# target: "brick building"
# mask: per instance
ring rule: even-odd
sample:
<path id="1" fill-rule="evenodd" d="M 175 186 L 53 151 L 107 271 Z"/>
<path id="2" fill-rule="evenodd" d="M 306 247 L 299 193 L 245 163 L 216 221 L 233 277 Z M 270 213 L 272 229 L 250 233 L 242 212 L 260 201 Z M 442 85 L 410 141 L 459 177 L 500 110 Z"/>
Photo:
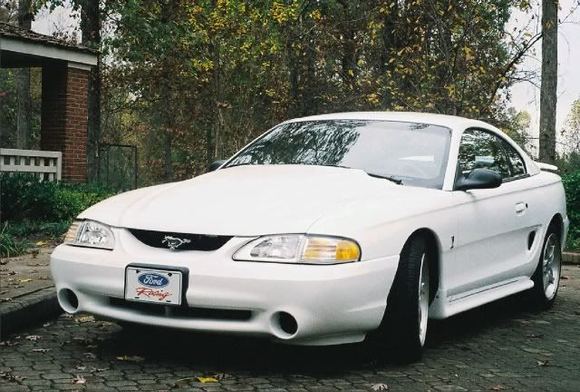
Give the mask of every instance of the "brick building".
<path id="1" fill-rule="evenodd" d="M 95 51 L 85 47 L 71 44 L 51 37 L 20 29 L 11 25 L 0 23 L 0 68 L 9 68 L 42 67 L 41 145 L 41 149 L 62 152 L 62 180 L 69 182 L 85 182 L 87 178 L 87 149 L 88 83 L 90 68 L 97 64 L 97 55 Z"/>

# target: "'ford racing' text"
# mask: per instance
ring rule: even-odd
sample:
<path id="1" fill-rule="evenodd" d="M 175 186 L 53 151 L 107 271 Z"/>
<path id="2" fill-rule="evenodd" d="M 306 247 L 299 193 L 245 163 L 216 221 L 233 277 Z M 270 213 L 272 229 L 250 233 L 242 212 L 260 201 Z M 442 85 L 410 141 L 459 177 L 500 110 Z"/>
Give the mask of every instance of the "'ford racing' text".
<path id="1" fill-rule="evenodd" d="M 141 297 L 143 296 L 149 298 L 156 298 L 160 301 L 162 301 L 171 296 L 171 293 L 162 290 L 143 287 L 137 287 L 136 292 L 137 296 Z"/>

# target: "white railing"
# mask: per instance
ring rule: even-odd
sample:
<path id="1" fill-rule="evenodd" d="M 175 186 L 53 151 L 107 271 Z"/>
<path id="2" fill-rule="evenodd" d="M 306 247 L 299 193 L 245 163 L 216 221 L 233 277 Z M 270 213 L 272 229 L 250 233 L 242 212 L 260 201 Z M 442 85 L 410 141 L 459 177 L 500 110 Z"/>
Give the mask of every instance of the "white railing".
<path id="1" fill-rule="evenodd" d="M 62 153 L 53 151 L 26 150 L 14 149 L 8 149 L 0 148 L 0 172 L 21 173 L 27 173 L 35 175 L 42 181 L 61 181 L 62 159 Z"/>

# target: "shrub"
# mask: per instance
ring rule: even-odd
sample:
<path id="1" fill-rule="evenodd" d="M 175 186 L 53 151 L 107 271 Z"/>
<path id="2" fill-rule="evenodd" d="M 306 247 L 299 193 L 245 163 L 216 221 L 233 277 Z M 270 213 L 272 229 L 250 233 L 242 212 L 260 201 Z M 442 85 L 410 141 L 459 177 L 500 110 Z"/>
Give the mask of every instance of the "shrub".
<path id="1" fill-rule="evenodd" d="M 48 222 L 24 220 L 19 222 L 6 222 L 5 227 L 5 232 L 8 234 L 18 238 L 27 238 L 33 236 L 39 236 L 52 239 L 58 239 L 65 234 L 71 223 L 70 220 L 66 220 L 58 222 Z"/>
<path id="2" fill-rule="evenodd" d="M 562 178 L 565 190 L 566 190 L 567 206 L 567 212 L 570 222 L 570 228 L 568 238 L 568 249 L 580 250 L 580 169 L 574 172 L 563 176 Z"/>
<path id="3" fill-rule="evenodd" d="M 78 184 L 68 184 L 49 182 L 41 182 L 31 175 L 9 175 L 5 173 L 0 173 L 0 209 L 2 221 L 20 222 L 25 220 L 51 222 L 70 221 L 85 209 L 112 194 L 109 190 L 94 185 Z"/>

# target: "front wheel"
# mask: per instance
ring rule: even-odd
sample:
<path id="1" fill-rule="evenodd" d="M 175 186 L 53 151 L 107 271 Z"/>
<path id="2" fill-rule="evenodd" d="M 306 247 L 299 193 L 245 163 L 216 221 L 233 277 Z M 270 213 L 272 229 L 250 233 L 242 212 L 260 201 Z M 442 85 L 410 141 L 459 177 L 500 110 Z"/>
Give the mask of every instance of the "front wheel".
<path id="1" fill-rule="evenodd" d="M 532 277 L 535 286 L 531 289 L 532 299 L 537 306 L 545 309 L 549 308 L 554 304 L 559 286 L 561 271 L 561 247 L 560 236 L 555 226 L 551 224 L 546 234 L 539 261 L 536 269 Z"/>
<path id="2" fill-rule="evenodd" d="M 426 341 L 430 300 L 430 286 L 429 255 L 425 238 L 418 236 L 410 238 L 403 248 L 394 282 L 387 300 L 387 309 L 378 333 L 381 342 L 377 342 L 390 358 L 399 362 L 412 362 L 420 359 Z"/>

